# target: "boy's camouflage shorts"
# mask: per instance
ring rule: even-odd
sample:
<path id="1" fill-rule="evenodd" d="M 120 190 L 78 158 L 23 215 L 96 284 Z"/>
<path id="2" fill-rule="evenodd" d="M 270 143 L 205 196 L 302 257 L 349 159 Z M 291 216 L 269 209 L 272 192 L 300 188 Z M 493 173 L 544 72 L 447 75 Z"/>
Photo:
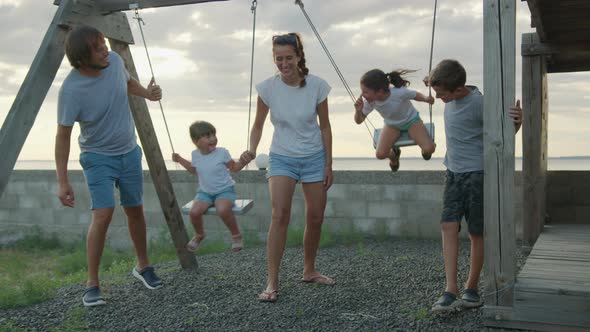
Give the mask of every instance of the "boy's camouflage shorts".
<path id="1" fill-rule="evenodd" d="M 443 209 L 441 218 L 441 222 L 459 222 L 459 226 L 463 217 L 465 217 L 469 233 L 475 235 L 483 235 L 483 171 L 478 171 L 462 173 L 455 173 L 447 170 L 443 200 Z"/>

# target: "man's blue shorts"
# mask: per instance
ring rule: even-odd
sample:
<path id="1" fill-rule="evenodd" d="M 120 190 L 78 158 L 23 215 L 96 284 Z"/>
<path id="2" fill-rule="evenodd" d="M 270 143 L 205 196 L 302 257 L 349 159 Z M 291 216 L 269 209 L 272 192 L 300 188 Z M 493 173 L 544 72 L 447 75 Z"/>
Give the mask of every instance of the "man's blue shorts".
<path id="1" fill-rule="evenodd" d="M 198 189 L 195 199 L 193 200 L 197 201 L 205 202 L 213 205 L 216 200 L 221 198 L 226 199 L 234 203 L 236 199 L 234 186 L 227 187 L 229 188 L 224 189 L 218 193 L 214 194 L 208 193 Z"/>
<path id="2" fill-rule="evenodd" d="M 325 151 L 321 149 L 321 151 L 309 156 L 303 157 L 292 157 L 276 154 L 271 152 L 269 156 L 269 166 L 267 174 L 268 178 L 275 176 L 286 176 L 302 183 L 311 183 L 324 181 L 324 172 L 326 161 Z"/>
<path id="3" fill-rule="evenodd" d="M 127 207 L 133 207 L 143 205 L 143 177 L 141 160 L 142 158 L 142 149 L 138 146 L 127 154 L 112 156 L 108 156 L 90 152 L 84 152 L 80 154 L 80 163 L 83 169 L 84 173 L 91 197 L 91 209 L 107 208 L 111 208 L 115 206 L 115 197 L 114 188 L 118 187 L 120 195 L 120 205 Z"/>

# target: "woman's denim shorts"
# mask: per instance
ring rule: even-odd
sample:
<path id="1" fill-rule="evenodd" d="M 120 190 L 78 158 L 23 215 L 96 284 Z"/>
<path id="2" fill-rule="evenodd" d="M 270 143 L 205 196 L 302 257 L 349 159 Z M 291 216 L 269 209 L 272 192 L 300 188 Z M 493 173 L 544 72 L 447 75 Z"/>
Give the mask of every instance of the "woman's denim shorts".
<path id="1" fill-rule="evenodd" d="M 268 178 L 275 176 L 286 176 L 302 183 L 307 183 L 320 182 L 324 181 L 324 172 L 326 161 L 325 151 L 322 148 L 322 150 L 312 155 L 303 157 L 292 157 L 276 154 L 271 152 L 269 156 L 269 166 L 267 174 Z"/>

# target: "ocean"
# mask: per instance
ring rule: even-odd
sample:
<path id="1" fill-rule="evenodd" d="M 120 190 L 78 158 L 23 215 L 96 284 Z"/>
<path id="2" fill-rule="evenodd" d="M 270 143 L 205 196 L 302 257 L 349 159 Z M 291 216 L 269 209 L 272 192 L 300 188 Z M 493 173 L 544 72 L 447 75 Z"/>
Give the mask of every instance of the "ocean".
<path id="1" fill-rule="evenodd" d="M 371 158 L 333 158 L 333 170 L 389 170 L 388 161 Z M 574 157 L 556 157 L 548 159 L 548 170 L 590 170 L 590 156 Z M 414 158 L 410 157 L 406 158 L 402 157 L 400 163 L 400 170 L 411 170 L 415 171 L 426 170 L 444 170 L 443 158 L 433 158 L 429 161 L 425 161 L 420 158 Z M 42 170 L 48 170 L 55 169 L 55 163 L 51 160 L 18 160 L 14 169 L 29 170 L 37 169 Z M 166 160 L 166 165 L 169 170 L 179 170 L 183 168 L 170 160 Z M 81 169 L 80 163 L 76 160 L 70 160 L 68 163 L 68 169 Z M 522 158 L 515 158 L 515 170 L 522 170 Z M 255 169 L 254 163 L 251 163 L 247 169 Z M 144 169 L 149 169 L 144 159 Z"/>

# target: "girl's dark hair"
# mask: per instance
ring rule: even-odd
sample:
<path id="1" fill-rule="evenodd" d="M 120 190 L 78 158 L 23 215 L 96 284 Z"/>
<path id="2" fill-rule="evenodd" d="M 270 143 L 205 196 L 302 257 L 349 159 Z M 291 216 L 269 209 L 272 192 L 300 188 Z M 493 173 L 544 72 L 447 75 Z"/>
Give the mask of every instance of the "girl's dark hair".
<path id="1" fill-rule="evenodd" d="M 433 70 L 430 75 L 430 86 L 438 86 L 443 88 L 449 91 L 454 91 L 458 88 L 464 86 L 466 82 L 466 72 L 463 66 L 456 60 L 449 59 L 445 59 L 438 64 Z"/>
<path id="2" fill-rule="evenodd" d="M 275 35 L 272 40 L 274 45 L 289 45 L 293 46 L 296 54 L 301 59 L 298 63 L 298 69 L 303 78 L 300 84 L 300 87 L 304 87 L 306 84 L 305 76 L 308 76 L 309 70 L 306 66 L 306 62 L 305 55 L 301 38 L 299 34 L 294 32 L 293 32 L 282 35 Z"/>
<path id="3" fill-rule="evenodd" d="M 84 63 L 90 62 L 91 55 L 94 48 L 98 45 L 99 41 L 104 40 L 104 35 L 95 28 L 87 26 L 79 26 L 69 32 L 65 42 L 65 53 L 72 67 L 78 69 Z"/>
<path id="4" fill-rule="evenodd" d="M 385 91 L 389 91 L 389 86 L 390 84 L 398 88 L 410 85 L 410 82 L 401 75 L 405 75 L 409 73 L 415 72 L 415 70 L 402 69 L 396 70 L 386 74 L 386 73 L 379 69 L 374 69 L 365 73 L 361 78 L 360 83 L 366 87 L 372 90 L 377 91 L 381 90 Z"/>
<path id="5" fill-rule="evenodd" d="M 211 123 L 204 121 L 197 121 L 193 123 L 192 123 L 190 127 L 189 128 L 190 135 L 192 140 L 197 140 L 204 136 L 211 134 L 215 135 L 216 133 L 216 129 Z"/>

